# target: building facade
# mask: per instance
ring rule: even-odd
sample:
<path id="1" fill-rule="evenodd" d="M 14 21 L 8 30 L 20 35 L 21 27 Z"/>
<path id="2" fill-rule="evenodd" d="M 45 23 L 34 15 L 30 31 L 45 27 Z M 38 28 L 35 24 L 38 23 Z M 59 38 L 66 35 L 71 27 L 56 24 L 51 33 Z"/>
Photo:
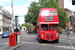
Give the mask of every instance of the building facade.
<path id="1" fill-rule="evenodd" d="M 64 0 L 55 0 L 58 4 L 59 7 L 63 9 L 66 13 L 68 18 L 70 19 L 70 16 L 72 16 L 72 11 L 66 8 L 64 8 Z M 72 26 L 70 20 L 69 23 L 69 29 L 72 29 Z M 64 29 L 60 29 L 60 30 L 65 31 Z M 67 29 L 67 28 L 66 27 L 66 29 Z"/>
<path id="2" fill-rule="evenodd" d="M 53 0 L 58 3 L 58 7 L 62 8 L 63 10 L 64 8 L 64 0 Z M 51 0 L 44 0 L 48 2 L 49 1 Z"/>
<path id="3" fill-rule="evenodd" d="M 58 4 L 59 7 L 63 9 L 64 9 L 64 0 L 55 0 Z"/>
<path id="4" fill-rule="evenodd" d="M 66 8 L 63 10 L 66 11 L 67 16 L 69 19 L 71 15 L 72 17 L 72 11 Z M 69 27 L 72 28 L 71 22 L 69 22 Z"/>
<path id="5" fill-rule="evenodd" d="M 12 26 L 12 21 L 11 14 L 2 7 L 4 6 L 0 6 L 0 32 L 3 32 L 10 31 Z"/>

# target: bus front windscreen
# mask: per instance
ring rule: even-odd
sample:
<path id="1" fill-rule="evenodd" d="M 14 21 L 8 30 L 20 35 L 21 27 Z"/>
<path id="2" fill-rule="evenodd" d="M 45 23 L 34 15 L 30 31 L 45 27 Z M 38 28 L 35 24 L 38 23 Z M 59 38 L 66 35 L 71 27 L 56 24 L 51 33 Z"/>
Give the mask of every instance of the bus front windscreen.
<path id="1" fill-rule="evenodd" d="M 49 26 L 49 30 L 56 30 L 56 26 Z"/>
<path id="2" fill-rule="evenodd" d="M 48 24 L 41 24 L 41 30 L 48 30 Z"/>

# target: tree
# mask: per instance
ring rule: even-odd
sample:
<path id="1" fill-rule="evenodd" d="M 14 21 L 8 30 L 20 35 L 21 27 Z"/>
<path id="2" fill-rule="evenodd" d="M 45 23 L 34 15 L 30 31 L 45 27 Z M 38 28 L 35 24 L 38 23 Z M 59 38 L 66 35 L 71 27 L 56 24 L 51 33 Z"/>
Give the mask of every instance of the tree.
<path id="1" fill-rule="evenodd" d="M 68 20 L 66 12 L 62 9 L 58 7 L 57 1 L 56 3 L 54 0 L 47 1 L 47 0 L 46 1 L 42 0 L 39 0 L 39 2 L 35 2 L 35 1 L 31 3 L 29 8 L 28 11 L 28 12 L 25 16 L 25 22 L 32 23 L 34 25 L 36 25 L 36 20 L 39 12 L 41 8 L 56 8 L 58 11 L 59 20 L 60 26 L 61 27 L 64 29 L 66 28 L 66 23 Z"/>
<path id="2" fill-rule="evenodd" d="M 21 27 L 25 26 L 27 29 L 28 30 L 30 30 L 30 25 L 26 23 L 24 23 L 24 25 L 23 23 Z"/>
<path id="3" fill-rule="evenodd" d="M 28 11 L 27 15 L 25 15 L 25 22 L 32 23 L 34 25 L 36 25 L 36 19 L 38 15 L 39 11 L 39 9 L 37 5 L 36 7 L 37 3 L 36 2 L 32 2 L 28 10 Z"/>

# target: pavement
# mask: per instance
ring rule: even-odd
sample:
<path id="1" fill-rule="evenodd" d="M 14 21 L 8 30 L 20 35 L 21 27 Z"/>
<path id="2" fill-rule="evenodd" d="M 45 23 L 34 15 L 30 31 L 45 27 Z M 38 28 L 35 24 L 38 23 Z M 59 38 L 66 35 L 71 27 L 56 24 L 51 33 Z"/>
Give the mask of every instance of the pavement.
<path id="1" fill-rule="evenodd" d="M 65 39 L 71 40 L 75 40 L 75 34 L 69 34 L 69 38 L 66 34 L 60 34 L 59 37 Z"/>
<path id="2" fill-rule="evenodd" d="M 9 44 L 6 46 L 1 48 L 0 50 L 15 50 L 20 47 L 26 44 L 25 42 L 22 42 L 20 43 L 15 46 L 9 46 Z"/>

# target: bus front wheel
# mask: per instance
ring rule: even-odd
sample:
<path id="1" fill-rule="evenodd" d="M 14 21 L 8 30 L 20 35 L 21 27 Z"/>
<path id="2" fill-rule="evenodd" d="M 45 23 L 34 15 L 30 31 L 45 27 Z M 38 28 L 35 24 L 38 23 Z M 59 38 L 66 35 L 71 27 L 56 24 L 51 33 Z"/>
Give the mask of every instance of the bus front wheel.
<path id="1" fill-rule="evenodd" d="M 39 36 L 39 40 L 38 38 L 39 43 L 42 43 L 42 41 L 40 37 L 40 34 Z"/>
<path id="2" fill-rule="evenodd" d="M 59 43 L 59 39 L 58 39 L 54 41 L 56 42 L 54 43 Z"/>

